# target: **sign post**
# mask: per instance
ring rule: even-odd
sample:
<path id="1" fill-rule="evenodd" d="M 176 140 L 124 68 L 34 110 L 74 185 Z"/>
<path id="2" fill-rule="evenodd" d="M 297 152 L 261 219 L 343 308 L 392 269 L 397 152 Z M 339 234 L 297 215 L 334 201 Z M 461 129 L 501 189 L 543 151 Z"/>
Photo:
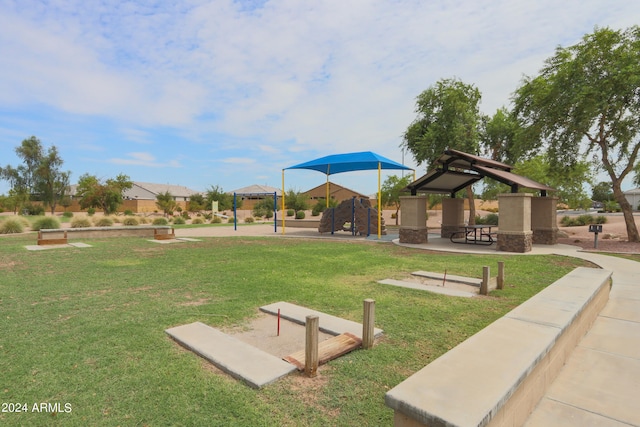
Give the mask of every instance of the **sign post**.
<path id="1" fill-rule="evenodd" d="M 592 224 L 590 225 L 589 226 L 589 232 L 595 233 L 594 234 L 594 248 L 598 248 L 598 234 L 602 232 L 602 225 L 600 224 Z"/>

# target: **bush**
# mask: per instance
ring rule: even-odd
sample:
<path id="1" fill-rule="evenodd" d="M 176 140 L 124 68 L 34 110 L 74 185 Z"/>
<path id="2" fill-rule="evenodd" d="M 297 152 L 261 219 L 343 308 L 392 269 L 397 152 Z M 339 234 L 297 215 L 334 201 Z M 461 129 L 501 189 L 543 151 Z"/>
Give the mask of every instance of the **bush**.
<path id="1" fill-rule="evenodd" d="M 306 216 L 304 211 L 298 211 L 295 216 L 296 219 L 304 219 L 305 217 Z"/>
<path id="2" fill-rule="evenodd" d="M 256 220 L 252 217 L 246 217 L 244 220 L 245 223 L 252 223 Z"/>
<path id="3" fill-rule="evenodd" d="M 124 215 L 127 216 L 132 216 L 134 215 L 132 211 L 128 209 L 124 211 Z"/>
<path id="4" fill-rule="evenodd" d="M 89 219 L 85 217 L 75 217 L 71 222 L 71 228 L 87 228 L 92 226 L 92 225 Z"/>
<path id="5" fill-rule="evenodd" d="M 293 217 L 295 215 L 295 211 L 292 209 L 288 209 L 286 213 L 287 217 Z"/>
<path id="6" fill-rule="evenodd" d="M 43 229 L 55 229 L 60 228 L 60 223 L 56 218 L 52 217 L 42 217 L 35 220 L 31 226 L 31 230 L 37 231 Z"/>
<path id="7" fill-rule="evenodd" d="M 475 219 L 476 224 L 481 225 L 490 225 L 497 226 L 499 221 L 499 217 L 497 214 L 493 213 L 489 213 L 489 214 L 483 217 L 484 216 L 476 216 Z"/>
<path id="8" fill-rule="evenodd" d="M 71 212 L 66 212 L 66 211 L 61 215 L 65 218 L 69 218 L 73 217 L 73 213 Z"/>
<path id="9" fill-rule="evenodd" d="M 608 219 L 607 218 L 606 216 L 600 215 L 595 217 L 594 218 L 594 223 L 597 224 L 606 224 Z"/>
<path id="10" fill-rule="evenodd" d="M 128 216 L 130 217 L 126 217 L 122 222 L 124 226 L 135 226 L 139 225 L 139 223 L 138 219 L 134 216 Z"/>
<path id="11" fill-rule="evenodd" d="M 577 226 L 581 226 L 593 224 L 604 224 L 607 222 L 607 218 L 601 215 L 594 217 L 588 214 L 584 214 L 574 218 L 567 216 L 563 217 L 560 222 L 562 226 L 568 227 Z"/>
<path id="12" fill-rule="evenodd" d="M 215 224 L 220 223 L 222 223 L 222 219 L 221 218 L 216 216 L 217 217 L 215 217 L 211 219 L 211 223 Z"/>
<path id="13" fill-rule="evenodd" d="M 168 225 L 168 222 L 166 218 L 162 217 L 158 218 L 155 218 L 152 223 L 152 225 Z"/>
<path id="14" fill-rule="evenodd" d="M 0 223 L 0 234 L 22 233 L 24 230 L 22 223 L 16 219 L 9 219 Z"/>
<path id="15" fill-rule="evenodd" d="M 145 217 L 139 217 L 139 223 L 142 224 L 146 224 L 148 223 L 148 219 Z"/>
<path id="16" fill-rule="evenodd" d="M 233 217 L 229 217 L 227 221 L 229 223 L 233 223 L 235 222 L 235 218 Z"/>
<path id="17" fill-rule="evenodd" d="M 43 215 L 45 211 L 43 206 L 41 205 L 35 205 L 31 203 L 26 203 L 22 208 L 22 212 L 26 215 L 36 216 Z"/>
<path id="18" fill-rule="evenodd" d="M 95 226 L 100 227 L 109 227 L 113 225 L 113 221 L 111 218 L 107 217 L 103 217 L 98 219 L 95 221 Z"/>
<path id="19" fill-rule="evenodd" d="M 87 214 L 90 216 L 93 216 L 94 215 L 96 211 L 95 208 L 92 207 L 87 210 Z"/>
<path id="20" fill-rule="evenodd" d="M 185 219 L 183 217 L 179 216 L 174 218 L 173 223 L 175 225 L 181 225 L 186 223 Z"/>

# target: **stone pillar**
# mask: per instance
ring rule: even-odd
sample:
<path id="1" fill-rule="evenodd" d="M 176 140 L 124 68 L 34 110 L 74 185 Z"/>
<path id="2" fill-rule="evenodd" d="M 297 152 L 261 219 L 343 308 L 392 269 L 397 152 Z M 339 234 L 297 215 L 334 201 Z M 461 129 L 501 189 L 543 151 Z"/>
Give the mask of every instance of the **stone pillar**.
<path id="1" fill-rule="evenodd" d="M 442 198 L 442 215 L 441 238 L 450 238 L 451 234 L 458 231 L 465 225 L 464 218 L 464 199 L 460 198 Z"/>
<path id="2" fill-rule="evenodd" d="M 497 250 L 501 251 L 523 253 L 528 252 L 532 250 L 533 231 L 531 229 L 531 204 L 532 194 L 526 193 L 499 194 L 499 227 L 497 235 Z"/>
<path id="3" fill-rule="evenodd" d="M 401 213 L 399 231 L 399 243 L 422 244 L 428 242 L 427 216 L 427 196 L 400 196 Z"/>
<path id="4" fill-rule="evenodd" d="M 533 233 L 533 243 L 538 244 L 553 245 L 557 244 L 557 236 L 558 232 L 557 219 L 557 197 L 533 197 L 531 201 L 531 225 Z"/>

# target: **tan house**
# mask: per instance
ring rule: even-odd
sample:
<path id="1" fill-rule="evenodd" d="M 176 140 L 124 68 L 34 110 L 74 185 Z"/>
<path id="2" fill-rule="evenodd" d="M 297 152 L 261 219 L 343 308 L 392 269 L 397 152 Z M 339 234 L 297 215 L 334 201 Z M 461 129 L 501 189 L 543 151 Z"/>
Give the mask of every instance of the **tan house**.
<path id="1" fill-rule="evenodd" d="M 330 199 L 340 202 L 354 197 L 359 198 L 369 199 L 369 197 L 335 183 L 329 182 L 329 195 Z M 305 192 L 304 194 L 308 196 L 311 206 L 313 206 L 320 200 L 325 200 L 327 196 L 327 185 L 324 183 Z"/>
<path id="2" fill-rule="evenodd" d="M 198 194 L 200 193 L 185 186 L 140 182 L 133 182 L 132 188 L 128 189 L 123 192 L 123 204 L 119 207 L 118 211 L 122 212 L 128 210 L 137 213 L 151 213 L 159 210 L 156 204 L 156 198 L 158 194 L 169 192 L 180 207 L 183 209 L 187 209 L 187 204 L 193 194 Z M 76 193 L 77 185 L 70 185 L 68 194 L 71 198 L 72 204 L 68 209 L 72 211 L 81 211 L 79 204 L 79 200 L 75 197 Z M 57 211 L 62 211 L 65 209 L 58 204 Z"/>

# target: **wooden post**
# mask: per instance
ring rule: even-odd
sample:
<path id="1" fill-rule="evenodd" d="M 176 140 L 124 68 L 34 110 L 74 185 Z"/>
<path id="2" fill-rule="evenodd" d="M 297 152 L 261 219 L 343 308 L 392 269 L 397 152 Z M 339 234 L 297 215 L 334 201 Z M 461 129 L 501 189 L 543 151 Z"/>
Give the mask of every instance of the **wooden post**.
<path id="1" fill-rule="evenodd" d="M 499 260 L 498 265 L 497 288 L 497 289 L 501 289 L 500 290 L 504 288 L 504 262 Z"/>
<path id="2" fill-rule="evenodd" d="M 483 275 L 479 293 L 482 295 L 488 295 L 489 282 L 490 278 L 490 267 L 488 266 L 484 266 L 483 269 Z"/>
<path id="3" fill-rule="evenodd" d="M 374 334 L 375 314 L 375 300 L 371 299 L 365 299 L 364 302 L 363 327 L 362 341 L 362 345 L 364 349 L 369 349 L 373 347 L 374 340 L 375 336 Z"/>
<path id="4" fill-rule="evenodd" d="M 319 319 L 318 315 L 308 315 L 306 318 L 306 334 L 305 357 L 305 374 L 309 377 L 314 377 L 317 375 L 318 361 L 318 341 Z"/>

